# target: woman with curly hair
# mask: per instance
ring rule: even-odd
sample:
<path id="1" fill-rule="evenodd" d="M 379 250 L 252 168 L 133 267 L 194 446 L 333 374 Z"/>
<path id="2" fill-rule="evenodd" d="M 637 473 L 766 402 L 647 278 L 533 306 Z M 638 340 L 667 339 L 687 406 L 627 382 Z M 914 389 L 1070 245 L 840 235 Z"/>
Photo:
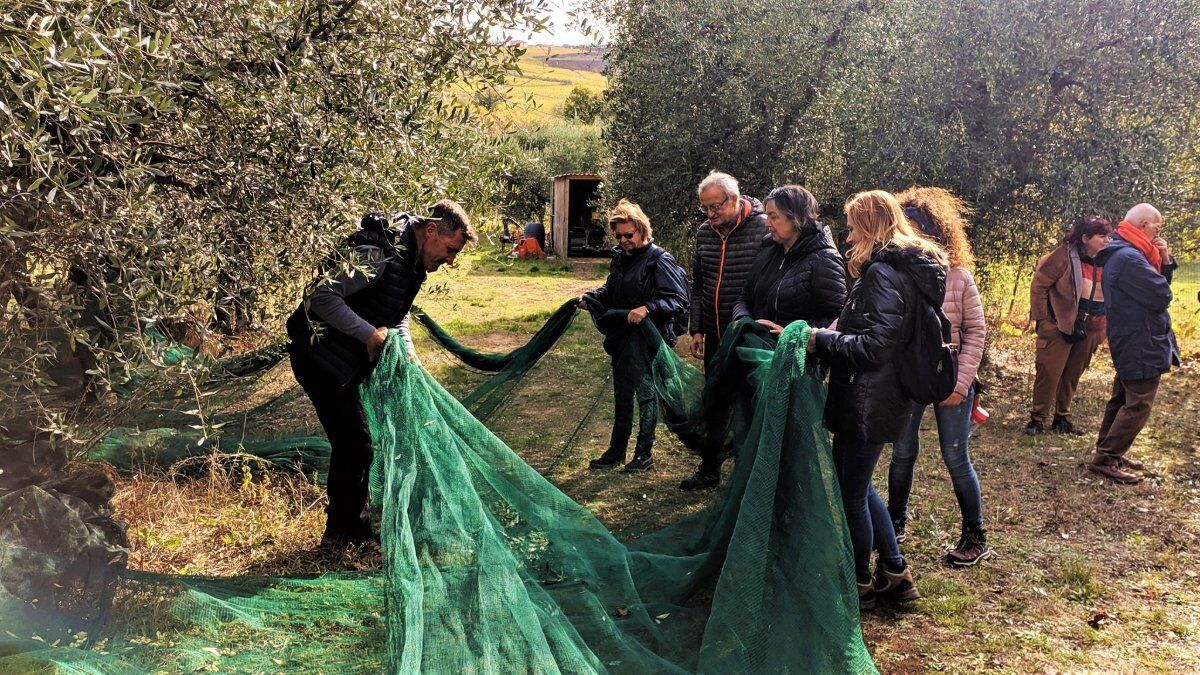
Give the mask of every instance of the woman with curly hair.
<path id="1" fill-rule="evenodd" d="M 956 387 L 948 398 L 935 406 L 934 411 L 942 457 L 950 476 L 962 517 L 962 534 L 956 546 L 947 552 L 946 561 L 953 566 L 971 566 L 992 555 L 983 525 L 980 484 L 968 452 L 971 412 L 976 391 L 975 379 L 984 351 L 986 324 L 979 291 L 973 277 L 974 256 L 965 231 L 969 209 L 963 201 L 945 189 L 933 187 L 912 187 L 896 195 L 911 226 L 946 250 L 950 262 L 943 309 L 952 326 L 951 339 L 960 346 Z M 898 540 L 904 541 L 914 469 L 920 446 L 919 432 L 926 405 L 914 404 L 905 433 L 894 445 L 888 476 L 888 508 Z"/>
<path id="2" fill-rule="evenodd" d="M 621 358 L 638 324 L 647 320 L 660 332 L 667 343 L 674 346 L 677 338 L 676 321 L 687 313 L 689 301 L 686 275 L 670 254 L 654 243 L 649 219 L 638 204 L 623 199 L 609 212 L 608 225 L 615 240 L 609 274 L 604 285 L 581 296 L 579 304 L 584 305 L 586 296 L 590 296 L 609 309 L 626 310 L 628 314 L 625 325 L 605 328 L 604 350 L 612 359 L 614 394 L 614 421 L 609 447 L 601 456 L 588 464 L 591 470 L 611 469 L 625 462 L 628 442 L 633 430 L 634 402 L 638 404 L 639 423 L 633 460 L 623 465 L 626 473 L 646 472 L 654 467 L 652 452 L 658 415 L 657 400 L 644 372 L 633 372 L 621 366 Z"/>

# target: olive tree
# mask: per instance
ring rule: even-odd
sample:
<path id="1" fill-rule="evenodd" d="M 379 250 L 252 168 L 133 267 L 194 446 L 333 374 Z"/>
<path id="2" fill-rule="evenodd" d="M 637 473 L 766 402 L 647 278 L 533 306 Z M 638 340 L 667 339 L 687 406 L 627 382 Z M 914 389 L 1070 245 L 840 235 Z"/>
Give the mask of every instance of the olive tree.
<path id="1" fill-rule="evenodd" d="M 1038 254 L 1060 236 L 1063 226 L 1079 214 L 1100 213 L 1118 221 L 1128 207 L 1139 201 L 1156 202 L 1170 218 L 1189 198 L 1189 172 L 1181 161 L 1196 148 L 1195 112 L 1200 104 L 1200 4 L 1192 0 L 1107 0 L 1100 2 L 1037 0 L 945 2 L 897 2 L 873 21 L 839 96 L 837 154 L 845 160 L 844 193 L 863 187 L 902 188 L 912 184 L 935 184 L 949 188 L 975 205 L 973 240 L 986 258 Z"/>
<path id="2" fill-rule="evenodd" d="M 169 316 L 189 314 L 221 328 L 260 322 L 276 330 L 318 257 L 325 254 L 366 208 L 419 210 L 441 196 L 453 196 L 478 208 L 500 184 L 488 170 L 493 143 L 469 107 L 471 92 L 496 86 L 513 69 L 522 49 L 502 42 L 500 32 L 540 25 L 545 0 L 420 3 L 396 0 L 198 0 L 162 3 L 139 0 L 26 0 L 0 8 L 0 362 L 0 420 L 19 396 L 37 396 L 51 384 L 49 367 L 73 350 L 89 356 L 84 365 L 104 377 L 118 377 L 148 351 L 141 332 Z"/>

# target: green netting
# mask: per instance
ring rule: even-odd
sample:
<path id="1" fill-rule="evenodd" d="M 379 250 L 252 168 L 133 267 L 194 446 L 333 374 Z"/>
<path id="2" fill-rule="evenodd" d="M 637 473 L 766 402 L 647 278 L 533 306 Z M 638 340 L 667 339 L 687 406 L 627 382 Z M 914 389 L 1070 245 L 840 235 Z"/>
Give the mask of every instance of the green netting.
<path id="1" fill-rule="evenodd" d="M 284 467 L 293 467 L 307 474 L 316 473 L 322 484 L 328 469 L 330 448 L 328 440 L 320 436 L 292 436 L 275 439 L 208 438 L 202 430 L 192 429 L 158 428 L 138 430 L 117 427 L 113 429 L 102 441 L 88 451 L 85 456 L 89 460 L 106 462 L 119 469 L 125 471 L 148 467 L 170 467 L 188 459 L 207 456 L 214 452 L 229 455 L 246 455 Z"/>
<path id="2" fill-rule="evenodd" d="M 155 426 L 140 429 L 116 427 L 84 454 L 86 459 L 106 462 L 124 471 L 147 467 L 169 467 L 190 459 L 209 456 L 213 453 L 249 455 L 284 467 L 294 467 L 323 481 L 328 468 L 329 442 L 320 436 L 257 437 L 253 435 L 220 436 L 221 430 L 201 430 L 188 425 L 195 419 L 189 415 L 167 415 L 155 410 L 153 424 L 178 422 L 183 428 Z M 486 421 L 499 409 L 524 376 L 557 342 L 570 327 L 576 314 L 577 303 L 573 300 L 561 305 L 525 345 L 505 353 L 485 353 L 466 347 L 417 307 L 412 315 L 428 330 L 433 341 L 471 368 L 491 374 L 485 381 L 463 397 L 462 402 L 477 418 Z M 272 344 L 243 356 L 215 363 L 220 380 L 256 374 L 278 362 L 285 351 L 279 344 Z"/>
<path id="3" fill-rule="evenodd" d="M 213 359 L 197 352 L 193 348 L 173 342 L 157 329 L 149 328 L 144 333 L 149 350 L 164 365 L 169 366 L 197 364 L 207 366 L 210 379 L 220 381 L 257 374 L 273 366 L 286 356 L 286 340 L 276 341 L 249 352 L 224 359 Z M 131 373 L 127 381 L 113 384 L 113 391 L 123 398 L 129 398 L 147 378 L 158 371 L 151 365 L 144 365 Z"/>
<path id="4" fill-rule="evenodd" d="M 696 447 L 737 439 L 737 462 L 727 485 L 709 508 L 628 546 L 617 540 L 591 515 L 526 464 L 407 355 L 397 335 L 389 342 L 362 394 L 376 446 L 371 498 L 382 507 L 383 569 L 366 575 L 331 574 L 311 579 L 212 579 L 130 573 L 102 634 L 79 637 L 69 623 L 44 628 L 39 641 L 19 632 L 0 642 L 0 670 L 56 666 L 65 672 L 128 672 L 201 670 L 339 672 L 874 672 L 874 666 L 862 642 L 851 553 L 821 415 L 824 386 L 804 359 L 808 328 L 798 323 L 788 327 L 773 350 L 773 338 L 744 321 L 727 335 L 707 386 L 696 369 L 679 359 L 648 324 L 632 336 L 619 365 L 640 370 L 660 394 L 670 425 Z M 30 607 L 24 605 L 22 620 L 2 625 L 36 626 Z M 722 422 L 708 419 L 716 400 L 728 411 Z M 622 317 L 593 306 L 599 325 Z M 0 596 L 0 610 L 13 610 L 12 597 Z"/>
<path id="5" fill-rule="evenodd" d="M 414 309 L 413 315 L 429 332 L 434 341 L 468 366 L 494 375 L 463 398 L 462 403 L 480 420 L 487 421 L 502 404 L 522 378 L 570 327 L 576 314 L 577 301 L 571 300 L 562 305 L 525 345 L 507 353 L 483 353 L 465 346 L 450 335 L 425 313 L 419 309 Z"/>

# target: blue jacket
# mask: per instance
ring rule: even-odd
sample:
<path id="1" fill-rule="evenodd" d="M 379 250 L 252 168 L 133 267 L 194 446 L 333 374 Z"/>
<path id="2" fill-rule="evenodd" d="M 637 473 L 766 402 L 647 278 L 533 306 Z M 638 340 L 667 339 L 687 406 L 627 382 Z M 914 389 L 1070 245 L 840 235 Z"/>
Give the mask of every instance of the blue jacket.
<path id="1" fill-rule="evenodd" d="M 1174 261 L 1164 261 L 1162 274 L 1158 273 L 1140 250 L 1119 236 L 1115 236 L 1113 241 L 1097 255 L 1103 267 L 1102 285 L 1107 311 L 1107 336 L 1118 379 L 1135 380 L 1157 377 L 1179 363 L 1179 350 L 1172 329 L 1168 308 L 1173 298 L 1170 282 L 1175 266 Z"/>

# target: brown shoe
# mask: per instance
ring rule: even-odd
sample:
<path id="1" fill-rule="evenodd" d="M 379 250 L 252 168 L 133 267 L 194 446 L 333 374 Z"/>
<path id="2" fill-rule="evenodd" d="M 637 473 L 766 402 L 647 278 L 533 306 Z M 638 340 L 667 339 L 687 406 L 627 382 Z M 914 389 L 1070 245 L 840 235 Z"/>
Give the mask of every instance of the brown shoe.
<path id="1" fill-rule="evenodd" d="M 880 600 L 892 602 L 906 602 L 914 600 L 921 596 L 916 586 L 911 571 L 911 566 L 906 566 L 900 573 L 894 573 L 887 570 L 883 562 L 878 562 L 873 581 L 875 593 Z"/>
<path id="2" fill-rule="evenodd" d="M 1144 469 L 1144 466 L 1142 462 L 1138 460 L 1129 458 L 1126 456 L 1122 456 L 1118 458 L 1118 465 L 1122 468 L 1128 469 L 1132 471 L 1140 471 Z"/>
<path id="3" fill-rule="evenodd" d="M 1085 464 L 1086 469 L 1093 472 L 1098 473 L 1119 483 L 1128 484 L 1137 484 L 1143 479 L 1135 474 L 1122 470 L 1118 459 L 1102 455 L 1092 455 L 1090 461 Z"/>

